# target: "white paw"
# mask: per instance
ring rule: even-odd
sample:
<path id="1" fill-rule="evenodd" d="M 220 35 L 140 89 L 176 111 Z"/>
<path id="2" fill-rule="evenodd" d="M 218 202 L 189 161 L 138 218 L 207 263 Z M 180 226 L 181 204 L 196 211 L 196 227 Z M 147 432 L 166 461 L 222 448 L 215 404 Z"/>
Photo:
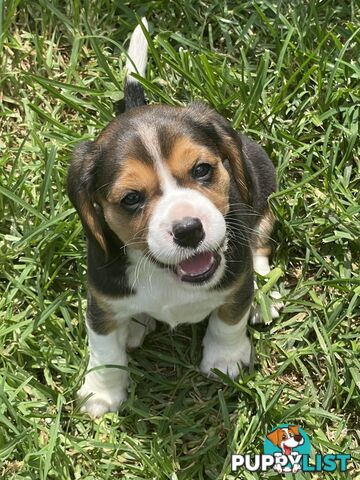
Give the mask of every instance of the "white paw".
<path id="1" fill-rule="evenodd" d="M 272 319 L 275 319 L 279 317 L 281 309 L 284 307 L 284 303 L 280 301 L 281 297 L 281 293 L 275 290 L 276 291 L 271 291 L 270 294 L 271 298 L 274 300 L 271 305 L 270 310 L 271 315 Z"/>
<path id="2" fill-rule="evenodd" d="M 129 326 L 129 330 L 127 342 L 127 349 L 131 351 L 141 346 L 144 340 L 145 336 L 155 330 L 156 326 L 156 321 L 151 317 L 145 314 L 140 314 L 131 319 Z"/>
<path id="3" fill-rule="evenodd" d="M 272 468 L 277 472 L 280 473 L 282 473 L 283 470 L 281 465 L 277 464 Z"/>
<path id="4" fill-rule="evenodd" d="M 243 336 L 238 344 L 224 347 L 210 341 L 205 336 L 204 341 L 204 348 L 203 357 L 200 366 L 201 372 L 207 376 L 218 378 L 212 369 L 217 369 L 226 374 L 233 379 L 237 377 L 242 369 L 250 364 L 251 354 L 251 344 L 250 340 L 247 336 Z"/>
<path id="5" fill-rule="evenodd" d="M 265 276 L 270 272 L 270 267 L 269 260 L 268 256 L 263 255 L 259 255 L 255 253 L 253 255 L 253 263 L 254 271 L 258 274 Z"/>
<path id="6" fill-rule="evenodd" d="M 263 323 L 263 320 L 259 306 L 255 305 L 253 305 L 250 316 L 249 321 L 250 324 L 253 325 Z"/>
<path id="7" fill-rule="evenodd" d="M 86 378 L 85 382 L 78 392 L 78 398 L 81 403 L 80 411 L 83 413 L 88 413 L 92 418 L 100 417 L 108 412 L 114 412 L 118 410 L 121 404 L 126 400 L 127 396 L 126 389 L 122 389 L 118 386 L 110 389 L 103 386 L 103 388 L 94 385 L 88 377 L 91 373 Z"/>
<path id="8" fill-rule="evenodd" d="M 270 315 L 272 319 L 276 319 L 280 316 L 280 312 L 284 306 L 284 303 L 280 299 L 282 298 L 280 292 L 276 290 L 271 290 L 269 294 L 272 299 L 270 307 Z M 254 304 L 253 307 L 250 318 L 250 324 L 254 325 L 258 324 L 263 323 L 263 319 L 259 305 Z M 259 289 L 258 288 L 257 283 L 254 281 L 255 290 Z"/>
<path id="9" fill-rule="evenodd" d="M 295 464 L 293 467 L 292 472 L 295 473 L 299 472 L 301 470 L 301 466 L 299 464 Z"/>

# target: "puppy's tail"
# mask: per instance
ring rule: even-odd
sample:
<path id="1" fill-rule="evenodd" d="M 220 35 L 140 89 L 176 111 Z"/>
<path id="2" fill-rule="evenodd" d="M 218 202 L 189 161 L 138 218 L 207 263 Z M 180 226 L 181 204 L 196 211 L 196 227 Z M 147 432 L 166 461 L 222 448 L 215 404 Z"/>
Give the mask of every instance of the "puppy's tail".
<path id="1" fill-rule="evenodd" d="M 145 75 L 147 60 L 147 52 L 148 46 L 146 38 L 140 25 L 138 25 L 132 34 L 128 51 L 128 57 L 126 63 L 127 76 L 126 77 L 124 91 L 125 111 L 135 107 L 141 106 L 146 104 L 143 88 L 135 78 L 131 76 L 132 73 L 136 73 L 144 77 Z M 141 20 L 147 31 L 148 29 L 148 24 L 146 19 L 144 16 Z"/>

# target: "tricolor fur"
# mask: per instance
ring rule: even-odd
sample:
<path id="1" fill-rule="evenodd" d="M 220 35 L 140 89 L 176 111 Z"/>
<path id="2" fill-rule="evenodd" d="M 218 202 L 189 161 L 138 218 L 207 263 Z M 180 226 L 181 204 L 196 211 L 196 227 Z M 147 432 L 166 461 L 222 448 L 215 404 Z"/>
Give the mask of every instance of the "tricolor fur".
<path id="1" fill-rule="evenodd" d="M 141 85 L 128 75 L 125 87 L 125 111 L 110 123 L 94 142 L 85 142 L 76 147 L 68 177 L 68 193 L 85 227 L 88 249 L 88 303 L 87 320 L 90 348 L 90 368 L 106 364 L 127 365 L 126 349 L 138 346 L 147 332 L 154 328 L 154 319 L 165 322 L 174 328 L 177 324 L 198 322 L 210 316 L 209 325 L 204 340 L 202 371 L 208 375 L 215 367 L 235 378 L 242 366 L 249 364 L 251 348 L 246 329 L 253 297 L 253 268 L 269 273 L 269 237 L 273 224 L 273 217 L 268 206 L 268 197 L 275 189 L 274 167 L 263 149 L 250 139 L 234 130 L 228 121 L 204 104 L 196 103 L 183 107 L 160 105 L 146 106 Z M 126 370 L 106 368 L 88 373 L 79 396 L 86 399 L 82 409 L 95 416 L 117 408 L 126 397 L 127 379 Z M 133 33 L 129 50 L 128 71 L 145 75 L 146 55 L 146 40 L 139 25 Z"/>

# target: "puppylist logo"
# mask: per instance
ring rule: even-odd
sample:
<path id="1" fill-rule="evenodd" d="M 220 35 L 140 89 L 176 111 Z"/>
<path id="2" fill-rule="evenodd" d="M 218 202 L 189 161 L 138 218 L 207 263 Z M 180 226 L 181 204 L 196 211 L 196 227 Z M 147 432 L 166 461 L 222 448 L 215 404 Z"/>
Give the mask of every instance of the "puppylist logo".
<path id="1" fill-rule="evenodd" d="M 338 469 L 341 472 L 346 472 L 348 463 L 351 458 L 350 454 L 328 454 L 326 455 L 316 454 L 314 458 L 314 463 L 310 463 L 311 444 L 308 436 L 304 430 L 298 426 L 290 424 L 281 424 L 268 433 L 264 440 L 264 454 L 260 455 L 232 455 L 231 464 L 232 472 L 238 472 L 241 468 L 251 472 L 258 471 L 265 472 L 271 468 L 279 473 L 318 472 L 333 472 Z"/>

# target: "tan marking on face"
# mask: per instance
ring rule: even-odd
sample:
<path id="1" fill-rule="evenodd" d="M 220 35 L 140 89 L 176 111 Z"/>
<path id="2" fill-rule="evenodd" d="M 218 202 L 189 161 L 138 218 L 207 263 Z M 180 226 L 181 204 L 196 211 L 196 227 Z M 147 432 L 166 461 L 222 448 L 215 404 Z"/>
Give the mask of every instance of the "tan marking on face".
<path id="1" fill-rule="evenodd" d="M 159 188 L 159 181 L 156 172 L 152 166 L 145 163 L 138 159 L 132 159 L 130 158 L 125 161 L 123 166 L 119 169 L 118 177 L 114 182 L 113 186 L 108 195 L 107 200 L 112 203 L 120 202 L 124 194 L 128 191 L 132 190 L 148 192 L 151 194 Z"/>
<path id="2" fill-rule="evenodd" d="M 206 147 L 197 144 L 187 137 L 181 137 L 175 141 L 173 145 L 169 156 L 167 160 L 167 164 L 173 176 L 180 180 L 186 181 L 189 177 L 189 173 L 198 160 L 202 159 L 207 162 L 212 164 L 216 164 L 218 160 Z"/>
<path id="3" fill-rule="evenodd" d="M 224 216 L 229 211 L 229 190 L 230 178 L 220 159 L 211 150 L 204 146 L 198 144 L 189 138 L 185 137 L 180 137 L 174 144 L 167 160 L 168 167 L 172 175 L 180 182 L 183 187 L 194 189 L 200 192 L 210 200 Z M 195 165 L 202 162 L 210 164 L 214 169 L 212 182 L 208 185 L 202 185 L 191 176 L 191 171 Z"/>
<path id="4" fill-rule="evenodd" d="M 144 250 L 147 246 L 146 239 L 148 231 L 148 226 L 150 217 L 159 196 L 160 189 L 159 180 L 155 170 L 151 165 L 148 165 L 137 159 L 128 159 L 121 168 L 118 176 L 106 200 L 101 201 L 106 222 L 109 226 L 124 243 L 136 249 Z M 140 211 L 134 214 L 127 211 L 121 205 L 121 201 L 125 194 L 133 190 L 140 191 L 145 195 L 145 204 Z"/>
<path id="5" fill-rule="evenodd" d="M 232 136 L 225 132 L 223 126 L 223 119 L 219 122 L 220 115 L 206 106 L 196 105 L 192 104 L 185 108 L 191 115 L 195 119 L 201 124 L 204 125 L 212 124 L 215 128 L 221 140 L 219 147 L 222 159 L 228 159 L 230 164 L 233 176 L 242 197 L 248 201 L 250 200 L 249 190 L 246 181 L 240 149 L 236 142 L 232 137 Z"/>

